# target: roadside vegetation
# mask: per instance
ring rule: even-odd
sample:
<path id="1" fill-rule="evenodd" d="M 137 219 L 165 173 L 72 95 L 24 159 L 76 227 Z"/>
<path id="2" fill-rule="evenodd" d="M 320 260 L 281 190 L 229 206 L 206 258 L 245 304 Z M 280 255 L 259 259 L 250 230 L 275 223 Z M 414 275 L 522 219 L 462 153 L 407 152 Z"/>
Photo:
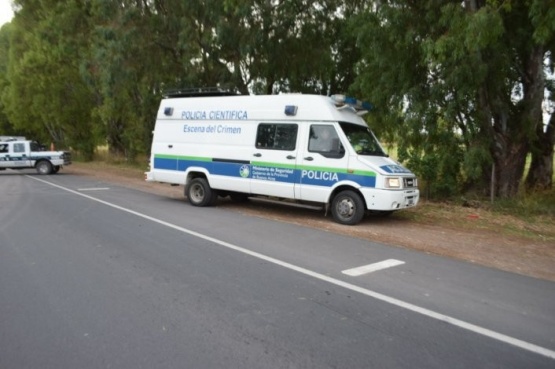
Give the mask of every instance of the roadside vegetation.
<path id="1" fill-rule="evenodd" d="M 380 139 L 395 144 L 397 158 L 418 176 L 425 203 L 450 202 L 466 208 L 479 201 L 481 211 L 504 212 L 520 218 L 539 216 L 537 209 L 551 203 L 553 184 L 553 157 L 555 141 L 555 57 L 555 7 L 546 0 L 510 1 L 394 0 L 390 1 L 330 0 L 273 1 L 259 0 L 229 0 L 197 1 L 14 0 L 15 18 L 0 29 L 0 135 L 21 135 L 58 148 L 69 148 L 85 161 L 93 160 L 100 145 L 113 157 L 123 157 L 126 163 L 141 162 L 148 156 L 158 104 L 166 90 L 195 87 L 214 87 L 241 94 L 311 93 L 325 95 L 346 93 L 371 102 L 375 108 L 364 118 Z M 487 205 L 489 195 L 494 198 L 493 205 Z"/>
<path id="2" fill-rule="evenodd" d="M 480 230 L 494 234 L 519 237 L 535 241 L 546 242 L 555 244 L 555 189 L 539 193 L 525 194 L 509 199 L 496 199 L 492 204 L 488 196 L 469 199 L 461 196 L 448 198 L 427 200 L 423 197 L 417 207 L 397 212 L 391 217 L 407 220 L 415 224 L 430 225 L 443 227 L 447 230 L 472 231 Z M 140 157 L 131 162 L 122 157 L 110 155 L 106 148 L 98 148 L 93 161 L 84 161 L 77 158 L 75 165 L 93 172 L 105 173 L 113 177 L 122 177 L 141 184 L 144 180 L 144 173 L 148 168 L 148 157 Z"/>
<path id="3" fill-rule="evenodd" d="M 396 217 L 404 218 L 422 224 L 441 225 L 448 229 L 482 230 L 503 235 L 523 237 L 534 241 L 551 242 L 555 243 L 555 192 L 547 193 L 502 201 L 492 204 L 486 198 L 482 201 L 475 200 L 470 203 L 464 199 L 458 199 L 438 201 L 422 201 L 416 208 L 396 213 Z"/>

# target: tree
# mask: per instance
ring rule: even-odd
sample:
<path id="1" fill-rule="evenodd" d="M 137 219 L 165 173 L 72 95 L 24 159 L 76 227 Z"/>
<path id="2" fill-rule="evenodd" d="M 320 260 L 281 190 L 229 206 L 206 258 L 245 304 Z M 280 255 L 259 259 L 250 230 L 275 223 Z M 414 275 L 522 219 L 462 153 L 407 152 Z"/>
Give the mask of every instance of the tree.
<path id="1" fill-rule="evenodd" d="M 90 12 L 91 31 L 89 40 L 90 45 L 81 63 L 82 76 L 87 82 L 96 99 L 96 103 L 91 116 L 99 135 L 105 138 L 110 154 L 123 156 L 132 161 L 137 153 L 146 152 L 145 133 L 147 126 L 145 122 L 145 105 L 151 108 L 152 101 L 147 97 L 156 93 L 154 89 L 149 89 L 148 73 L 155 70 L 154 64 L 146 62 L 152 60 L 149 56 L 152 52 L 147 22 L 150 8 L 142 2 L 130 1 L 115 2 L 105 1 L 92 1 Z"/>
<path id="2" fill-rule="evenodd" d="M 551 105 L 550 117 L 544 126 L 537 124 L 535 131 L 535 135 L 531 143 L 531 152 L 532 156 L 530 168 L 526 181 L 526 187 L 530 190 L 541 190 L 553 188 L 553 163 L 554 157 L 553 148 L 555 144 L 555 113 L 553 110 L 553 104 L 555 101 L 555 84 L 553 80 L 546 80 L 546 88 L 549 93 L 549 98 Z M 544 46 L 544 57 L 547 63 L 548 75 L 554 76 L 555 68 L 555 1 L 536 1 L 531 4 L 530 9 L 530 14 L 531 22 L 534 28 L 533 36 L 537 43 Z"/>
<path id="3" fill-rule="evenodd" d="M 2 97 L 6 92 L 9 85 L 7 78 L 8 67 L 9 63 L 8 54 L 9 56 L 10 43 L 9 41 L 12 27 L 11 23 L 7 23 L 0 28 L 0 135 L 14 135 L 16 134 L 8 118 L 5 113 L 4 105 L 2 101 Z"/>
<path id="4" fill-rule="evenodd" d="M 543 61 L 546 56 L 546 46 L 553 40 L 553 33 L 549 28 L 542 39 L 534 38 L 535 27 L 531 10 L 543 1 L 522 1 L 506 2 L 469 0 L 464 2 L 429 0 L 425 1 L 395 0 L 386 2 L 376 1 L 356 20 L 359 27 L 358 38 L 363 57 L 359 64 L 359 79 L 356 86 L 374 100 L 379 110 L 375 113 L 390 126 L 385 131 L 391 135 L 398 135 L 406 159 L 411 159 L 411 147 L 415 148 L 414 155 L 425 155 L 417 148 L 444 140 L 444 134 L 453 137 L 453 145 L 464 148 L 462 172 L 468 183 L 480 182 L 483 189 L 487 188 L 488 167 L 495 163 L 496 191 L 499 196 L 511 197 L 517 194 L 524 170 L 526 157 L 537 138 L 542 124 L 541 106 L 547 79 Z"/>
<path id="5" fill-rule="evenodd" d="M 201 5 L 202 11 L 191 12 L 190 24 L 198 23 L 197 32 L 190 32 L 196 35 L 204 70 L 211 70 L 210 74 L 217 76 L 219 82 L 233 85 L 243 93 L 251 92 L 268 94 L 291 91 L 296 92 L 328 94 L 331 88 L 343 88 L 353 82 L 352 67 L 338 69 L 336 64 L 337 60 L 348 60 L 348 56 L 357 57 L 356 53 L 342 53 L 346 49 L 352 51 L 354 47 L 354 37 L 348 41 L 340 40 L 346 20 L 339 10 L 347 6 L 335 0 L 323 2 L 311 0 L 294 1 L 238 0 L 223 0 L 220 6 L 214 6 L 206 13 L 207 7 Z"/>
<path id="6" fill-rule="evenodd" d="M 346 30 L 347 18 L 362 5 L 353 0 L 348 2 L 305 0 L 296 1 L 262 0 L 205 0 L 194 2 L 171 0 L 144 1 L 138 0 L 109 1 L 99 0 L 15 0 L 18 10 L 10 45 L 10 60 L 8 64 L 8 82 L 4 94 L 5 110 L 14 126 L 43 135 L 45 139 L 68 143 L 91 156 L 96 144 L 107 142 L 111 153 L 133 159 L 137 153 L 147 152 L 157 106 L 164 91 L 171 88 L 220 86 L 234 88 L 245 94 L 250 93 L 307 92 L 324 94 L 345 90 L 354 80 L 353 63 L 358 57 L 355 40 Z"/>
<path id="7" fill-rule="evenodd" d="M 87 32 L 86 23 L 83 18 L 83 3 L 79 1 L 56 2 L 27 0 L 21 0 L 16 3 L 21 7 L 13 21 L 13 29 L 11 34 L 8 73 L 8 85 L 3 96 L 4 109 L 15 129 L 25 132 L 32 132 L 33 138 L 46 142 L 51 142 L 65 146 L 70 146 L 82 152 L 86 158 L 90 158 L 96 144 L 95 136 L 91 135 L 90 114 L 92 100 L 87 87 L 80 78 L 78 66 L 82 42 L 80 38 Z"/>

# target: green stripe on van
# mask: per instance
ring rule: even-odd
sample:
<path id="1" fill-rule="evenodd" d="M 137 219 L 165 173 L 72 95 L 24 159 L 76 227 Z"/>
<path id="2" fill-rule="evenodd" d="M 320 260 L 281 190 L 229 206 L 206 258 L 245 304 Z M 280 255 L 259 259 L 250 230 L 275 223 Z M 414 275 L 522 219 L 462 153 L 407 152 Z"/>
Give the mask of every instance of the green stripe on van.
<path id="1" fill-rule="evenodd" d="M 183 156 L 176 155 L 160 154 L 155 154 L 154 156 L 155 158 L 166 159 L 185 160 L 194 161 L 209 162 L 213 162 L 212 158 L 203 157 Z"/>

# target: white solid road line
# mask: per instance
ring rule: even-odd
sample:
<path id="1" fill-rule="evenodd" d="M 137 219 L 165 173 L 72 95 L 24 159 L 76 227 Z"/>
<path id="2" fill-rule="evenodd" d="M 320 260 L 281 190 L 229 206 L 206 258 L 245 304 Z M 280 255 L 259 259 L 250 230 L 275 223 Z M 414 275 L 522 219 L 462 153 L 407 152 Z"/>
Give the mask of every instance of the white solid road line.
<path id="1" fill-rule="evenodd" d="M 137 216 L 179 231 L 214 243 L 219 245 L 242 253 L 283 267 L 314 278 L 376 299 L 423 315 L 464 329 L 544 356 L 555 359 L 555 351 L 547 348 L 543 347 L 472 324 L 401 300 L 373 291 L 345 282 L 335 278 L 294 265 L 229 243 L 170 223 L 117 205 L 44 180 L 33 176 L 26 176 L 32 179 L 88 199 Z"/>
<path id="2" fill-rule="evenodd" d="M 383 261 L 363 266 L 342 271 L 342 273 L 351 276 L 355 277 L 381 270 L 389 268 L 400 265 L 405 264 L 405 262 L 403 261 L 393 259 L 389 259 Z"/>
<path id="3" fill-rule="evenodd" d="M 81 188 L 77 190 L 80 191 L 97 191 L 104 190 L 108 190 L 111 188 L 105 187 L 95 187 L 93 188 Z"/>

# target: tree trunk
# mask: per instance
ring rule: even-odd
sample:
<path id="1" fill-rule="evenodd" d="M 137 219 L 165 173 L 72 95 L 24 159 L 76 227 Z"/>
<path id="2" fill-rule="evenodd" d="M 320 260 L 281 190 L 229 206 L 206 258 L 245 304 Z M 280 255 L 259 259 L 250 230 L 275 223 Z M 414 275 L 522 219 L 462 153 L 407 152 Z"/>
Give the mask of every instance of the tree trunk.
<path id="1" fill-rule="evenodd" d="M 495 178 L 494 197 L 509 198 L 516 196 L 518 193 L 525 166 L 526 158 L 529 148 L 528 142 L 519 129 L 519 125 L 523 120 L 523 116 L 510 116 L 510 110 L 507 104 L 503 104 L 500 99 L 488 99 L 487 89 L 485 87 L 480 90 L 478 99 L 481 113 L 481 122 L 483 131 L 488 133 L 491 137 L 490 153 L 495 165 Z M 486 176 L 488 171 L 483 171 Z"/>
<path id="2" fill-rule="evenodd" d="M 540 126 L 537 133 L 538 139 L 533 143 L 532 152 L 532 160 L 525 184 L 528 191 L 552 189 L 553 183 L 553 167 L 555 136 L 555 114 L 552 114 L 545 132 L 543 130 Z"/>
<path id="3" fill-rule="evenodd" d="M 526 108 L 527 117 L 533 124 L 534 129 L 532 131 L 534 134 L 530 141 L 530 148 L 532 155 L 532 160 L 530 170 L 526 179 L 526 190 L 543 189 L 551 188 L 553 171 L 553 147 L 555 139 L 555 133 L 553 127 L 553 113 L 544 133 L 542 109 L 542 104 L 544 97 L 545 86 L 544 63 L 544 48 L 540 45 L 533 47 L 526 64 L 526 73 L 523 84 L 523 89 L 526 101 Z"/>
<path id="4" fill-rule="evenodd" d="M 528 56 L 524 61 L 521 74 L 523 98 L 516 105 L 516 113 L 509 115 L 510 109 L 497 111 L 494 127 L 496 133 L 494 137 L 495 147 L 494 159 L 496 163 L 498 196 L 511 198 L 518 194 L 520 182 L 523 177 L 527 154 L 534 145 L 539 146 L 543 136 L 542 113 L 542 103 L 544 96 L 545 81 L 543 67 L 544 48 L 539 44 L 530 49 Z M 537 170 L 541 171 L 543 160 L 536 159 Z M 548 156 L 553 153 L 553 142 L 550 149 L 541 150 L 546 152 Z M 503 106 L 503 104 L 495 104 L 495 106 Z M 501 118 L 505 113 L 507 118 Z M 536 138 L 532 133 L 535 132 Z"/>
<path id="5" fill-rule="evenodd" d="M 496 145 L 497 149 L 494 154 L 495 170 L 495 177 L 496 193 L 498 197 L 505 198 L 510 198 L 515 197 L 518 193 L 525 166 L 526 157 L 528 152 L 528 145 L 521 141 L 502 139 L 496 137 Z"/>

